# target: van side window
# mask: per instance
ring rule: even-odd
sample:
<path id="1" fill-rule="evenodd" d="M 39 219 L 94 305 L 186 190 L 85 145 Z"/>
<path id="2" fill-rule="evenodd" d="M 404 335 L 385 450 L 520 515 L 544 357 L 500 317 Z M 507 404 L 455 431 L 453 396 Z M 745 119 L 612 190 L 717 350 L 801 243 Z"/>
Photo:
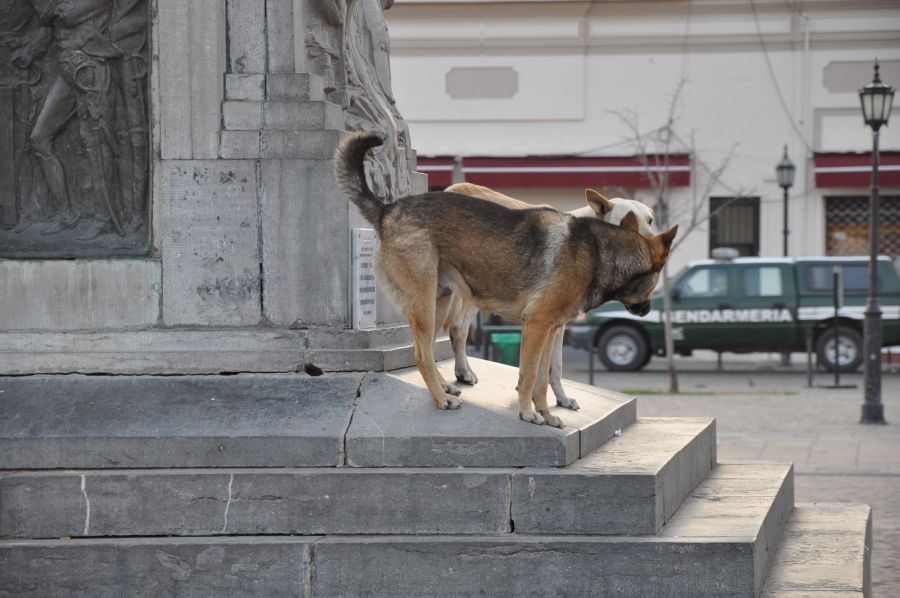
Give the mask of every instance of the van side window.
<path id="1" fill-rule="evenodd" d="M 805 285 L 807 290 L 820 292 L 833 290 L 833 265 L 812 265 L 806 270 Z M 868 287 L 868 265 L 842 265 L 843 287 L 845 291 L 866 291 Z"/>
<path id="2" fill-rule="evenodd" d="M 763 266 L 761 267 L 749 267 L 744 269 L 743 274 L 743 286 L 746 297 L 777 297 L 783 295 L 781 267 L 773 266 Z"/>
<path id="3" fill-rule="evenodd" d="M 724 297 L 729 294 L 728 285 L 728 271 L 724 268 L 702 268 L 686 276 L 679 284 L 679 290 L 682 297 L 688 298 L 711 297 Z"/>

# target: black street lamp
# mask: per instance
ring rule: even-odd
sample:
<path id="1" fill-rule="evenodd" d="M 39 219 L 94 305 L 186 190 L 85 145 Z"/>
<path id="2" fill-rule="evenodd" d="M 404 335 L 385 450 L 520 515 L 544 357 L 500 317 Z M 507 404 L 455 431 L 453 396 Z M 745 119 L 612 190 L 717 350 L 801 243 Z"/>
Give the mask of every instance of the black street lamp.
<path id="1" fill-rule="evenodd" d="M 783 209 L 784 213 L 783 220 L 783 256 L 788 257 L 788 238 L 789 234 L 788 219 L 788 193 L 793 184 L 795 175 L 795 164 L 788 158 L 787 149 L 787 145 L 784 145 L 784 158 L 776 165 L 776 176 L 778 184 L 783 190 Z"/>
<path id="2" fill-rule="evenodd" d="M 878 272 L 877 268 L 879 221 L 879 131 L 882 126 L 887 125 L 891 109 L 894 92 L 894 88 L 881 82 L 879 74 L 879 66 L 876 59 L 874 67 L 874 80 L 859 90 L 865 124 L 873 129 L 871 197 L 869 227 L 870 237 L 869 272 L 869 292 L 865 310 L 864 329 L 864 342 L 866 354 L 864 376 L 864 403 L 862 409 L 861 423 L 884 423 L 883 404 L 881 400 L 881 311 L 878 301 Z"/>

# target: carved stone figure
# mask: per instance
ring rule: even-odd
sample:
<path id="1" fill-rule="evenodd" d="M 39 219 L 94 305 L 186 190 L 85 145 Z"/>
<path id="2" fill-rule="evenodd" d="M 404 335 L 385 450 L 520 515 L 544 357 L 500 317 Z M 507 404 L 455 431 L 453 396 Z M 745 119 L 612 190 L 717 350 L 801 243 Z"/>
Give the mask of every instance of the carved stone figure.
<path id="1" fill-rule="evenodd" d="M 96 248 L 126 249 L 146 246 L 147 177 L 148 169 L 146 85 L 147 73 L 146 45 L 147 31 L 146 0 L 30 0 L 32 37 L 50 46 L 43 59 L 34 42 L 13 57 L 13 65 L 21 71 L 39 73 L 47 83 L 46 93 L 26 120 L 31 126 L 27 139 L 13 150 L 15 154 L 30 153 L 39 166 L 28 196 L 18 195 L 18 208 L 12 233 L 0 231 L 0 254 L 76 255 L 97 254 Z M 86 242 L 111 232 L 120 240 L 90 244 Z M 0 160 L 7 159 L 4 145 Z"/>
<path id="2" fill-rule="evenodd" d="M 0 0 L 0 228 L 25 227 L 39 217 L 37 205 L 33 200 L 31 185 L 33 162 L 25 151 L 25 143 L 40 102 L 39 86 L 44 74 L 35 61 L 46 53 L 52 39 L 52 30 L 40 25 L 37 14 L 30 0 Z"/>
<path id="3" fill-rule="evenodd" d="M 408 151 L 411 146 L 408 126 L 397 109 L 392 92 L 389 60 L 390 54 L 389 36 L 383 12 L 393 5 L 393 0 L 351 0 L 345 30 L 345 50 L 346 54 L 348 109 L 346 116 L 347 128 L 353 130 L 376 130 L 385 137 L 385 143 L 375 154 L 375 160 L 368 163 L 371 183 L 376 193 L 389 200 L 409 194 L 415 165 L 408 162 Z"/>
<path id="4" fill-rule="evenodd" d="M 308 4 L 305 35 L 308 64 L 311 72 L 322 77 L 325 82 L 327 100 L 345 107 L 345 126 L 351 130 L 377 130 L 385 137 L 386 143 L 375 152 L 375 158 L 367 163 L 371 187 L 384 198 L 391 199 L 411 193 L 410 180 L 415 166 L 408 161 L 409 135 L 408 127 L 396 107 L 391 86 L 389 37 L 383 11 L 393 6 L 393 0 L 314 0 Z"/>
<path id="5" fill-rule="evenodd" d="M 305 34 L 305 41 L 310 72 L 324 78 L 326 99 L 331 102 L 346 107 L 346 76 L 343 58 L 343 29 L 347 11 L 347 0 L 319 0 L 308 3 L 308 10 Z"/>

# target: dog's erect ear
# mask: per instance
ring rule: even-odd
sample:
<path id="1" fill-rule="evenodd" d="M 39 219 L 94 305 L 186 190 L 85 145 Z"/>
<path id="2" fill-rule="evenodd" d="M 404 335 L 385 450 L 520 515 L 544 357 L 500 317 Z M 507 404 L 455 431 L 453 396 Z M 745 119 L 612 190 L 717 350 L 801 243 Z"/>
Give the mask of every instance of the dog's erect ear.
<path id="1" fill-rule="evenodd" d="M 622 219 L 619 226 L 625 229 L 630 230 L 637 233 L 639 232 L 639 224 L 636 216 L 634 212 L 629 211 Z"/>
<path id="2" fill-rule="evenodd" d="M 585 197 L 588 204 L 600 219 L 613 209 L 613 203 L 608 199 L 597 191 L 587 188 L 589 189 L 585 189 Z"/>
<path id="3" fill-rule="evenodd" d="M 677 234 L 678 230 L 678 225 L 676 225 L 667 231 L 659 235 L 667 251 L 669 250 L 674 239 Z"/>
<path id="4" fill-rule="evenodd" d="M 669 254 L 672 243 L 678 231 L 678 226 L 676 225 L 667 231 L 650 239 L 649 240 L 654 268 L 662 268 Z"/>

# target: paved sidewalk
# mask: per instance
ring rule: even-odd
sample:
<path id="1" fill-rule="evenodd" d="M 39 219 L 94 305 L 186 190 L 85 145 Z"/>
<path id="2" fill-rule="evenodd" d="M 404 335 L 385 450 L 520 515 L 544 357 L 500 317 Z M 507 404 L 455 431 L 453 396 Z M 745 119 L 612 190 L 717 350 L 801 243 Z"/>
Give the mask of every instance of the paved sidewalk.
<path id="1" fill-rule="evenodd" d="M 633 373 L 611 373 L 597 367 L 595 385 L 638 394 L 638 416 L 716 416 L 719 459 L 760 459 L 794 461 L 796 476 L 796 500 L 806 502 L 857 502 L 872 505 L 874 530 L 874 551 L 872 563 L 873 595 L 887 598 L 900 596 L 900 373 L 884 371 L 882 393 L 888 425 L 859 425 L 862 400 L 862 373 L 842 376 L 841 384 L 857 384 L 855 389 L 808 388 L 803 359 L 795 354 L 791 368 L 779 367 L 779 355 L 724 355 L 724 371 L 716 371 L 715 353 L 699 352 L 693 358 L 677 358 L 682 395 L 642 394 L 667 388 L 668 380 L 664 360 L 655 357 L 644 371 Z M 564 358 L 565 377 L 582 382 L 588 382 L 587 353 L 566 348 Z M 814 379 L 816 385 L 833 385 L 833 375 L 819 372 Z"/>

